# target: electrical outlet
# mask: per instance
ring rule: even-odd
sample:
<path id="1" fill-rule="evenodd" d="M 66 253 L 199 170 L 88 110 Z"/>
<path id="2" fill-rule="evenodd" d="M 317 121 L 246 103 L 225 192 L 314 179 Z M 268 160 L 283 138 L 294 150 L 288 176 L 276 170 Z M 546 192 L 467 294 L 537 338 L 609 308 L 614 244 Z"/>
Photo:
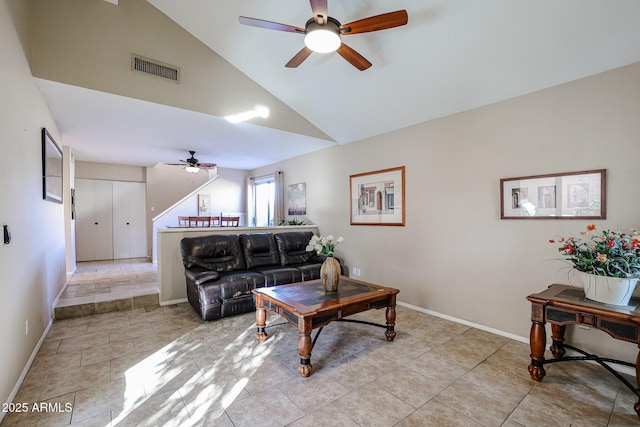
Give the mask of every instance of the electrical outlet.
<path id="1" fill-rule="evenodd" d="M 357 269 L 355 268 L 357 267 L 352 267 L 352 275 L 355 276 L 356 276 Z"/>
<path id="2" fill-rule="evenodd" d="M 29 322 L 28 318 L 25 322 L 25 335 L 28 335 L 29 333 Z"/>
<path id="3" fill-rule="evenodd" d="M 361 273 L 360 269 L 358 268 L 356 268 L 356 276 L 359 277 L 360 277 Z"/>

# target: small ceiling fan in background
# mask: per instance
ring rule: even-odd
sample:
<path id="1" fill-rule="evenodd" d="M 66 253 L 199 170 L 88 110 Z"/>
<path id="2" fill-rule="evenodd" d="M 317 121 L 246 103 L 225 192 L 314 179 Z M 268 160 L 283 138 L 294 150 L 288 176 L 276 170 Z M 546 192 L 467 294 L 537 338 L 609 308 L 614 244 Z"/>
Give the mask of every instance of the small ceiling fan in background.
<path id="1" fill-rule="evenodd" d="M 341 36 L 357 34 L 393 28 L 407 24 L 408 16 L 406 10 L 400 10 L 370 17 L 344 24 L 328 15 L 328 0 L 310 0 L 313 17 L 307 21 L 304 28 L 259 19 L 240 16 L 238 21 L 242 24 L 268 29 L 303 34 L 305 35 L 304 41 L 305 45 L 285 66 L 289 68 L 298 67 L 312 52 L 327 53 L 335 51 L 355 67 L 362 71 L 368 69 L 372 64 L 359 53 L 341 41 Z"/>
<path id="2" fill-rule="evenodd" d="M 200 169 L 209 170 L 216 168 L 216 164 L 212 163 L 200 163 L 194 156 L 196 151 L 189 151 L 191 157 L 185 160 L 178 160 L 183 163 L 163 163 L 167 165 L 179 166 L 183 166 L 186 171 L 190 173 L 197 173 Z"/>

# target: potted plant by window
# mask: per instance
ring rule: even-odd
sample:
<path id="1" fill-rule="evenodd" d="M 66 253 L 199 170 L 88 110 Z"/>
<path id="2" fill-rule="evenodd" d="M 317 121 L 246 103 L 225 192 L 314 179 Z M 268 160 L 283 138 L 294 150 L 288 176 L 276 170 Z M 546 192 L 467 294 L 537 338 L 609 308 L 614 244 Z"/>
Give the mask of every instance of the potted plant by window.
<path id="1" fill-rule="evenodd" d="M 316 253 L 326 255 L 326 258 L 321 267 L 320 274 L 323 285 L 326 292 L 336 292 L 338 287 L 340 272 L 340 264 L 334 257 L 334 252 L 335 246 L 343 241 L 343 236 L 336 239 L 332 235 L 324 236 L 319 236 L 313 235 L 309 243 L 306 248 L 307 251 L 316 251 Z"/>
<path id="2" fill-rule="evenodd" d="M 637 284 L 640 273 L 640 231 L 633 229 L 628 234 L 605 229 L 598 233 L 596 224 L 588 224 L 586 231 L 580 232 L 580 237 L 562 237 L 551 239 L 549 243 L 560 244 L 558 250 L 579 274 L 584 288 L 586 298 L 599 302 L 624 306 L 628 304 Z"/>

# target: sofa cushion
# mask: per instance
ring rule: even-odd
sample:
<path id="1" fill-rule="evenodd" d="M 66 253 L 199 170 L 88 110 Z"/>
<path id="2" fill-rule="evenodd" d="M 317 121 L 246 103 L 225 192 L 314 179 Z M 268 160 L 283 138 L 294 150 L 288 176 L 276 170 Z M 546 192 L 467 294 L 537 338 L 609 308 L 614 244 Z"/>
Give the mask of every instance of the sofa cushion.
<path id="1" fill-rule="evenodd" d="M 299 269 L 291 267 L 269 267 L 265 268 L 259 268 L 255 270 L 264 276 L 265 282 L 265 286 L 275 286 L 300 282 L 302 281 L 302 274 Z"/>
<path id="2" fill-rule="evenodd" d="M 220 273 L 247 269 L 240 245 L 238 235 L 209 235 L 189 238 L 183 238 L 180 245 L 184 268 L 189 269 L 197 266 Z"/>
<path id="3" fill-rule="evenodd" d="M 322 264 L 319 263 L 315 264 L 303 264 L 291 266 L 301 271 L 302 277 L 301 281 L 307 281 L 311 280 L 320 279 L 320 271 Z"/>
<path id="4" fill-rule="evenodd" d="M 313 251 L 307 251 L 306 248 L 313 234 L 311 231 L 300 231 L 296 232 L 290 232 L 273 234 L 276 241 L 282 267 L 297 264 L 304 264 L 310 262 L 317 254 Z"/>
<path id="5" fill-rule="evenodd" d="M 253 233 L 251 234 L 243 234 L 239 236 L 246 263 L 248 269 L 253 269 L 257 267 L 274 266 L 280 266 L 280 260 L 277 247 L 276 242 L 272 233 Z"/>
<path id="6" fill-rule="evenodd" d="M 223 301 L 225 300 L 239 297 L 243 295 L 251 295 L 253 289 L 265 286 L 265 280 L 264 276 L 256 272 L 246 271 L 240 271 L 222 275 L 219 281 L 220 291 L 220 297 Z"/>

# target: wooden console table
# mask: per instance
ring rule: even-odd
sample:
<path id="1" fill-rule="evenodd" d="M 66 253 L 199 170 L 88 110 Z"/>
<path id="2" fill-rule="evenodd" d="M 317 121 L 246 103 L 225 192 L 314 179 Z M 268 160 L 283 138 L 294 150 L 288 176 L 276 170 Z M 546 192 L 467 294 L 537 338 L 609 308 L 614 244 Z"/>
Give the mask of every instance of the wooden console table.
<path id="1" fill-rule="evenodd" d="M 527 297 L 531 304 L 531 318 L 532 324 L 530 333 L 531 363 L 527 369 L 534 380 L 539 381 L 547 374 L 543 366 L 548 363 L 575 360 L 592 360 L 597 362 L 620 380 L 639 397 L 639 401 L 634 406 L 636 413 L 640 416 L 640 352 L 637 357 L 636 364 L 600 357 L 576 348 L 564 342 L 564 336 L 567 325 L 583 325 L 604 331 L 615 339 L 640 344 L 640 309 L 638 309 L 639 300 L 632 299 L 629 306 L 617 306 L 600 303 L 586 299 L 582 289 L 555 284 L 544 291 Z M 633 385 L 610 366 L 607 362 L 635 367 L 637 384 Z M 545 322 L 551 323 L 552 339 L 551 351 L 555 359 L 545 360 L 546 335 Z M 576 351 L 583 356 L 566 357 L 566 347 Z"/>

